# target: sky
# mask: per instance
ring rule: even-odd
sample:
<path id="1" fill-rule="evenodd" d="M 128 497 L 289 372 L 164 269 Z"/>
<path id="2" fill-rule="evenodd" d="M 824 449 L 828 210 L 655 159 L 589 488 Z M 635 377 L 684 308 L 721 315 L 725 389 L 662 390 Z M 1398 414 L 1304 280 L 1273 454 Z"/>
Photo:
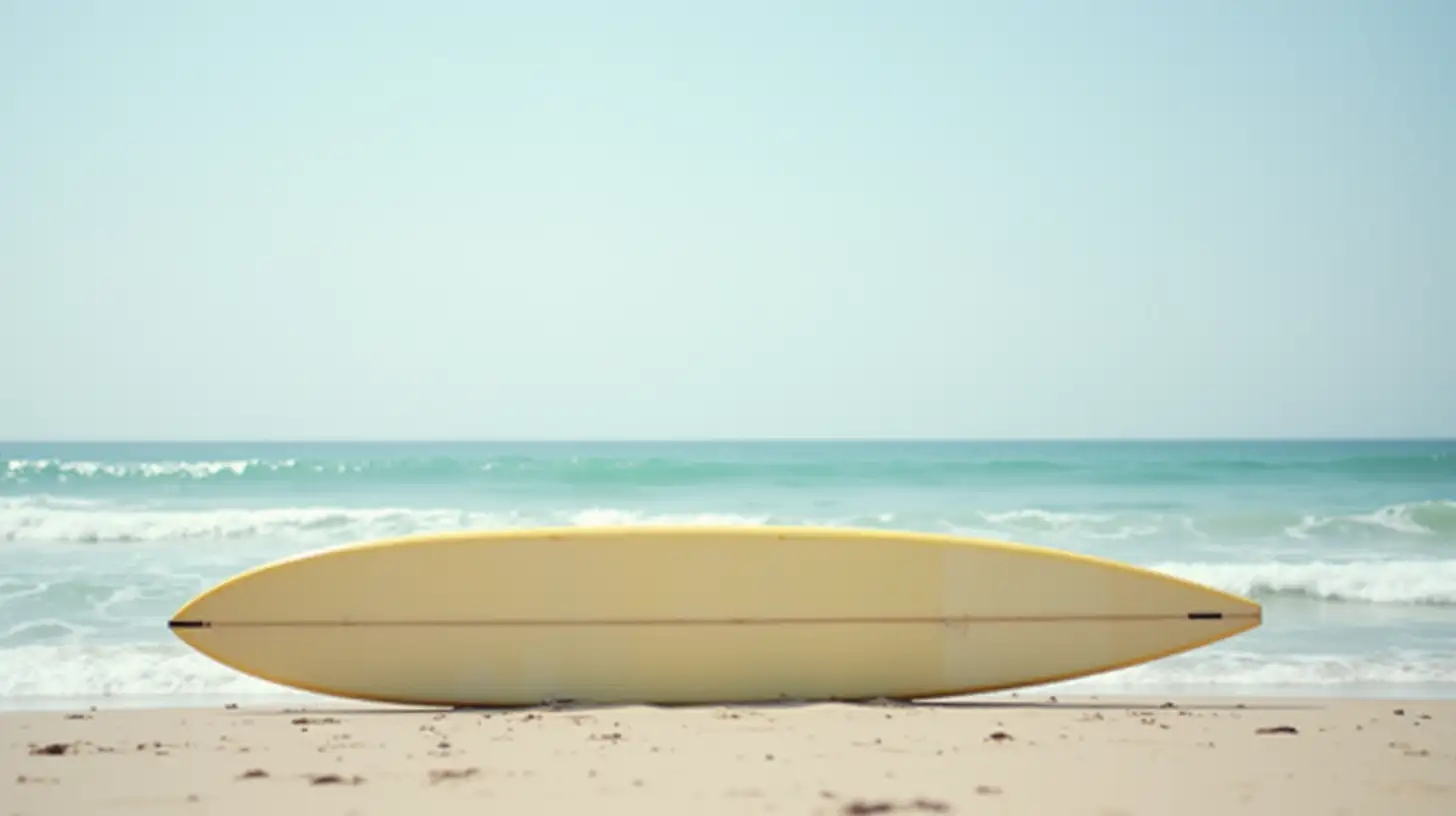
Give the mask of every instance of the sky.
<path id="1" fill-rule="evenodd" d="M 1284 2 L 636 2 L 134 2 L 0 3 L 0 439 L 418 439 L 829 437 L 1223 437 L 1456 436 L 1456 4 L 1439 0 Z"/>

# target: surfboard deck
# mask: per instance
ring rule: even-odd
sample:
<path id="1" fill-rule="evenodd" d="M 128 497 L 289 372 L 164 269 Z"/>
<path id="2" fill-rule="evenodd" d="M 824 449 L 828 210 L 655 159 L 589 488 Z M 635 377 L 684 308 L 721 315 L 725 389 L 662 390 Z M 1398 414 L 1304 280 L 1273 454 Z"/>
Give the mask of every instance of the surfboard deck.
<path id="1" fill-rule="evenodd" d="M 832 528 L 616 526 L 442 533 L 349 545 L 293 556 L 243 572 L 193 598 L 168 621 L 172 631 L 192 648 L 234 669 L 274 683 L 333 696 L 394 703 L 453 706 L 509 706 L 561 701 L 592 703 L 686 703 L 927 698 L 1029 686 L 1114 670 L 1213 643 L 1261 625 L 1258 603 L 1135 566 L 1053 549 L 937 534 Z"/>

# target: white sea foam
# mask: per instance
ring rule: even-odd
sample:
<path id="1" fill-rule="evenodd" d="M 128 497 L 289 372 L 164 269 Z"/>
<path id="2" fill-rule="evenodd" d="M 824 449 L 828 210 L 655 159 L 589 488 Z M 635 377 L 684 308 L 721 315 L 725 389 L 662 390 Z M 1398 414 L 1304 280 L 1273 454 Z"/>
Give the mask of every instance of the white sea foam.
<path id="1" fill-rule="evenodd" d="M 1456 501 L 1431 501 L 1386 506 L 1369 513 L 1340 516 L 1322 516 L 1306 515 L 1297 523 L 1284 528 L 1290 537 L 1305 539 L 1317 536 L 1378 534 L 1383 532 L 1407 535 L 1428 536 L 1451 531 L 1456 519 Z"/>
<path id="2" fill-rule="evenodd" d="M 298 692 L 239 673 L 197 654 L 179 643 L 105 644 L 30 645 L 0 649 L 0 707 L 23 705 L 26 698 L 88 698 L 166 695 L 172 704 L 182 704 L 190 697 L 226 695 L 232 698 L 306 696 Z M 1192 653 L 1056 685 L 1067 688 L 1137 690 L 1192 686 L 1239 690 L 1318 687 L 1337 692 L 1353 687 L 1440 686 L 1449 689 L 1456 687 L 1456 657 L 1421 653 L 1393 651 L 1365 656 L 1329 654 L 1271 655 L 1244 652 Z"/>
<path id="3" fill-rule="evenodd" d="M 712 512 L 667 513 L 617 507 L 594 507 L 527 514 L 507 511 L 486 513 L 453 508 L 355 507 L 310 506 L 292 507 L 181 509 L 47 496 L 0 498 L 0 541 L 125 542 L 207 538 L 224 539 L 293 535 L 309 539 L 331 539 L 362 535 L 391 535 L 467 527 L 484 529 L 550 524 L 731 524 L 812 523 L 839 526 L 846 522 L 830 519 L 779 519 L 771 516 Z M 1389 505 L 1363 514 L 1302 517 L 1272 511 L 1250 515 L 1198 517 L 1171 513 L 1091 513 L 1028 508 L 974 513 L 975 521 L 924 518 L 919 526 L 973 535 L 1025 538 L 1038 536 L 1050 541 L 1234 541 L 1255 538 L 1271 543 L 1280 540 L 1299 546 L 1401 540 L 1439 545 L 1456 538 L 1456 502 L 1442 500 Z M 873 517 L 856 516 L 858 523 L 878 526 L 901 516 L 882 512 Z"/>
<path id="4" fill-rule="evenodd" d="M 1169 563 L 1154 565 L 1154 569 L 1244 596 L 1294 595 L 1323 600 L 1391 604 L 1456 605 L 1456 560 L 1390 560 L 1390 561 L 1221 563 Z"/>
<path id="5" fill-rule="evenodd" d="M 252 694 L 278 694 L 276 686 L 232 670 L 200 655 L 179 642 L 153 644 L 105 644 L 29 645 L 0 649 L 0 697 L 97 697 L 113 695 L 174 695 L 223 693 Z"/>
<path id="6" fill-rule="evenodd" d="M 1172 521 L 1170 517 L 1055 511 L 1036 508 L 1024 508 L 998 512 L 984 512 L 977 514 L 981 522 L 972 526 L 961 524 L 950 524 L 951 532 L 976 536 L 993 536 L 1043 534 L 1059 538 L 1078 537 L 1093 540 L 1122 540 L 1152 536 L 1165 533 Z"/>
<path id="7" fill-rule="evenodd" d="M 1036 508 L 977 513 L 979 523 L 971 526 L 956 525 L 957 530 L 977 534 L 993 533 L 1032 534 L 1100 540 L 1146 539 L 1151 537 L 1184 539 L 1253 538 L 1266 540 L 1281 539 L 1306 542 L 1394 539 L 1409 538 L 1425 540 L 1456 537 L 1456 500 L 1435 500 L 1387 505 L 1362 513 L 1323 515 L 1268 509 L 1223 514 L 1141 513 L 1131 512 L 1109 513 L 1060 511 Z"/>
<path id="8" fill-rule="evenodd" d="M 100 505 L 67 506 L 28 499 L 0 500 L 0 541 L 22 542 L 123 543 L 178 541 L 202 539 L 221 540 L 283 538 L 305 542 L 329 542 L 458 529 L 504 529 L 546 525 L 596 526 L 601 525 L 654 524 L 753 525 L 766 523 L 769 518 L 720 513 L 652 513 L 627 509 L 597 508 L 530 515 L 509 512 L 489 513 L 453 509 L 313 507 L 178 509 Z"/>
<path id="9" fill-rule="evenodd" d="M 568 523 L 578 526 L 668 525 L 749 526 L 763 525 L 768 522 L 768 517 L 752 517 L 733 514 L 655 514 L 608 508 L 592 508 L 567 515 Z"/>
<path id="10" fill-rule="evenodd" d="M 1386 686 L 1456 686 L 1456 656 L 1405 650 L 1387 650 L 1377 654 L 1358 655 L 1340 654 L 1269 654 L 1233 651 L 1193 652 L 1064 683 L 1069 688 L 1126 688 L 1187 686 L 1249 688 Z"/>
<path id="11" fill-rule="evenodd" d="M 194 539 L 233 539 L 278 536 L 312 540 L 403 534 L 427 530 L 501 526 L 502 518 L 445 509 L 310 507 L 261 508 L 221 508 L 201 510 L 138 508 L 118 508 L 76 509 L 14 502 L 0 506 L 0 540 L 19 542 L 66 542 L 89 543 L 170 541 Z"/>
<path id="12" fill-rule="evenodd" d="M 67 461 L 51 459 L 11 459 L 7 463 L 4 477 L 17 480 L 30 476 L 53 473 L 62 476 L 77 476 L 85 478 L 111 477 L 119 479 L 137 476 L 149 478 L 183 476 L 200 479 L 227 474 L 241 476 L 250 469 L 273 471 L 290 469 L 296 465 L 296 460 L 263 461 L 258 459 L 201 461 L 169 461 L 127 462 Z"/>

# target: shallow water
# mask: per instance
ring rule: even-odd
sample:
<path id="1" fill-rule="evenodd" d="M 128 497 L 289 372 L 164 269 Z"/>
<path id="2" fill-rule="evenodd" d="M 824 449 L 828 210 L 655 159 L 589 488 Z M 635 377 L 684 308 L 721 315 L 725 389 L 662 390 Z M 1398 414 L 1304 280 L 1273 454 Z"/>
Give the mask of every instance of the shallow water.
<path id="1" fill-rule="evenodd" d="M 1195 652 L 1039 691 L 1295 694 L 1456 697 L 1456 442 L 1249 442 L 1115 443 L 833 442 L 661 443 L 161 444 L 0 444 L 0 707 L 21 708 L 67 700 L 162 701 L 172 705 L 292 695 L 191 653 L 165 629 L 166 618 L 191 596 L 235 572 L 291 553 L 364 539 L 446 529 L 638 523 L 805 524 L 953 532 L 1063 548 L 1149 566 L 1252 597 L 1266 605 L 1262 628 Z"/>

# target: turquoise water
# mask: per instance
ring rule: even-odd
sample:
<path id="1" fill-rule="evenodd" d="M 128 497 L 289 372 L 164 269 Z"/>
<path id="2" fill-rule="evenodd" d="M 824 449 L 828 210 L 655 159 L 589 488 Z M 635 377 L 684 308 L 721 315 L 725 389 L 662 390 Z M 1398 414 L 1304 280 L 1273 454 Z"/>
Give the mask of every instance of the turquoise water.
<path id="1" fill-rule="evenodd" d="M 1263 628 L 1206 649 L 1110 674 L 1047 687 L 1048 691 L 1258 693 L 1456 696 L 1456 442 L 926 442 L 880 442 L 0 444 L 0 707 L 97 698 L 183 702 L 290 694 L 218 666 L 186 649 L 165 630 L 166 618 L 189 597 L 233 573 L 284 555 L 350 541 L 434 530 L 638 523 L 807 524 L 933 531 L 987 536 L 1096 554 L 1166 571 L 1259 599 L 1267 609 Z"/>

